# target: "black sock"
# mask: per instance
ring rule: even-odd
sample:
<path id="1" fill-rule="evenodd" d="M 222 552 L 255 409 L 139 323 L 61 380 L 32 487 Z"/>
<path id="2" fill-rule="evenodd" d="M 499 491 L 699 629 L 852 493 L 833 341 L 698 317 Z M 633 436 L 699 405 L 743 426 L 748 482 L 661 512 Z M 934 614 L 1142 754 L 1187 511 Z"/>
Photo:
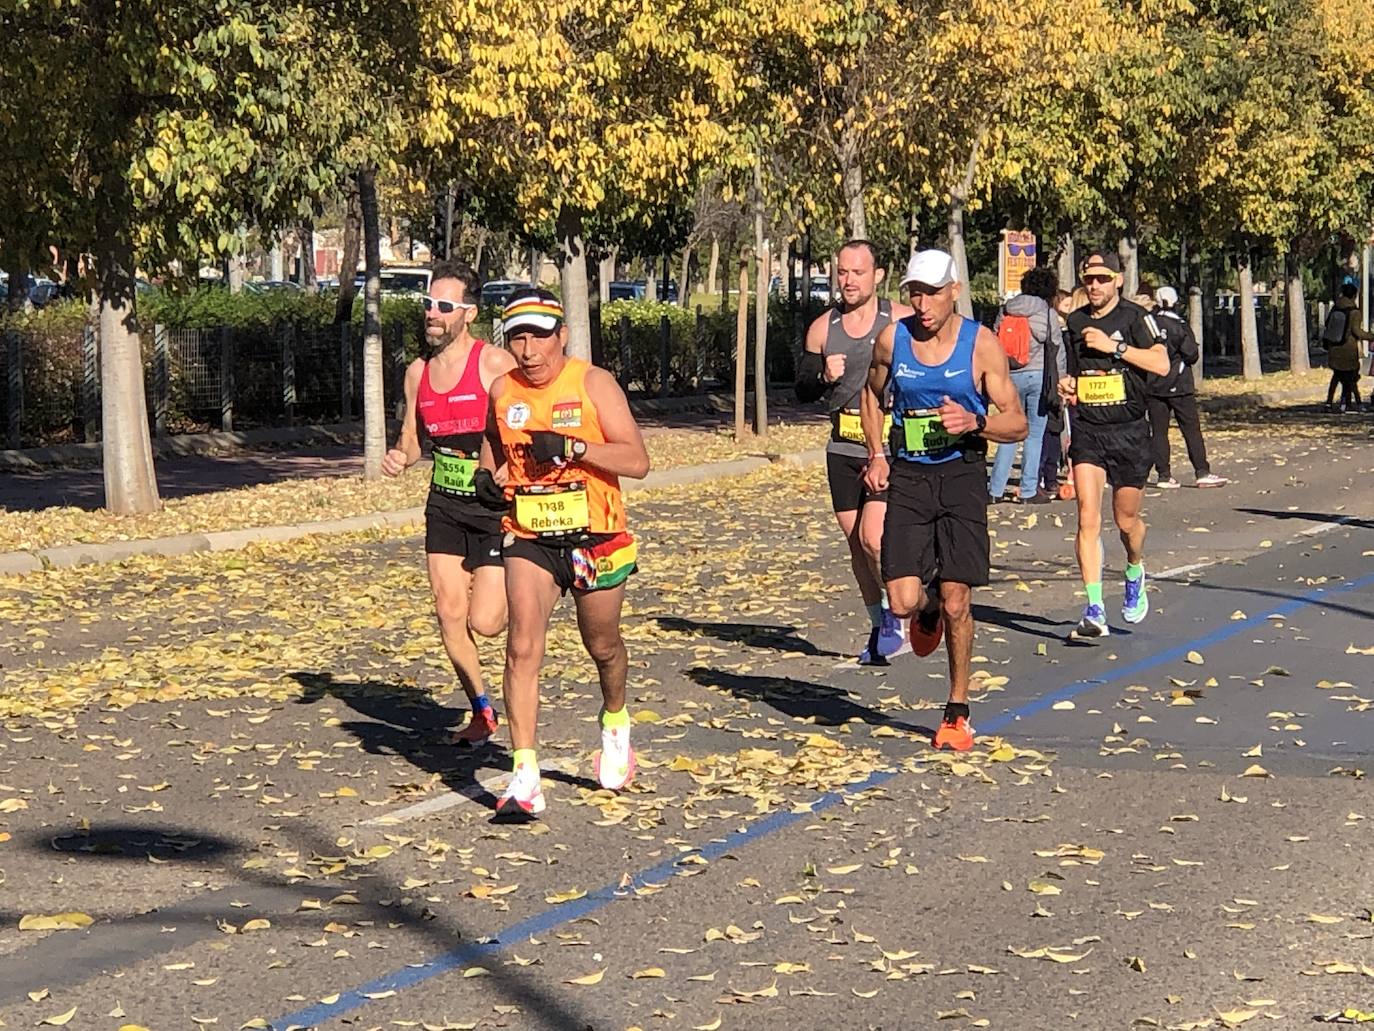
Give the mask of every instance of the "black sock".
<path id="1" fill-rule="evenodd" d="M 967 703 L 960 703 L 952 701 L 948 701 L 945 707 L 943 719 L 946 722 L 953 722 L 961 717 L 967 720 L 970 715 L 970 710 Z"/>

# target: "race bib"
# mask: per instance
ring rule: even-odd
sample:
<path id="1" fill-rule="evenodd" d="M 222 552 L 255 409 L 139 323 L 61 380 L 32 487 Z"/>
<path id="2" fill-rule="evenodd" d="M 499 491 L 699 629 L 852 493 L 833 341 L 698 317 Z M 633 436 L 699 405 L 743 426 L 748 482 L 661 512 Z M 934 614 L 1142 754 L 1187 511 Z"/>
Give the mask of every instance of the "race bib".
<path id="1" fill-rule="evenodd" d="M 514 498 L 514 520 L 521 530 L 539 536 L 559 536 L 590 530 L 588 495 L 584 482 L 566 484 L 540 485 L 518 488 Z"/>
<path id="2" fill-rule="evenodd" d="M 866 443 L 862 427 L 860 411 L 847 409 L 836 412 L 834 440 L 862 444 Z M 885 415 L 882 440 L 886 441 L 890 433 L 892 424 L 892 418 L 890 414 Z"/>
<path id="3" fill-rule="evenodd" d="M 907 410 L 903 415 L 904 450 L 907 454 L 917 456 L 933 454 L 948 450 L 958 441 L 959 437 L 948 432 L 941 422 L 938 410 L 934 409 Z"/>
<path id="4" fill-rule="evenodd" d="M 478 459 L 459 452 L 443 448 L 435 448 L 433 454 L 433 465 L 431 483 L 433 488 L 444 494 L 469 497 L 475 496 L 474 482 L 475 474 L 478 468 Z"/>
<path id="5" fill-rule="evenodd" d="M 1077 395 L 1079 404 L 1093 406 L 1125 403 L 1126 399 L 1125 376 L 1120 372 L 1103 372 L 1101 373 L 1080 373 L 1077 379 Z"/>

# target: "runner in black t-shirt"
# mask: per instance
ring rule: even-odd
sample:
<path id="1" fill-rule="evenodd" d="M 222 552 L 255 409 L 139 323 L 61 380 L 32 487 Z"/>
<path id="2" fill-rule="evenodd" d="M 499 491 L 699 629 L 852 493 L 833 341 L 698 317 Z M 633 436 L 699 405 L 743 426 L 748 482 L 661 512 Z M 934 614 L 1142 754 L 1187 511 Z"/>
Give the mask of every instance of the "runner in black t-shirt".
<path id="1" fill-rule="evenodd" d="M 1078 520 L 1076 551 L 1088 601 L 1072 637 L 1095 638 L 1109 634 L 1102 592 L 1104 550 L 1100 540 L 1103 486 L 1112 486 L 1112 511 L 1127 557 L 1122 615 L 1129 624 L 1143 621 L 1149 609 L 1143 564 L 1146 527 L 1141 515 L 1142 493 L 1152 462 L 1145 382 L 1146 374 L 1162 375 L 1168 371 L 1168 355 L 1152 317 L 1138 306 L 1119 297 L 1122 280 L 1120 262 L 1115 252 L 1095 252 L 1081 265 L 1081 276 L 1090 303 L 1068 315 L 1066 357 L 1068 373 L 1059 383 L 1060 396 L 1072 408 L 1070 458 L 1077 498 Z"/>

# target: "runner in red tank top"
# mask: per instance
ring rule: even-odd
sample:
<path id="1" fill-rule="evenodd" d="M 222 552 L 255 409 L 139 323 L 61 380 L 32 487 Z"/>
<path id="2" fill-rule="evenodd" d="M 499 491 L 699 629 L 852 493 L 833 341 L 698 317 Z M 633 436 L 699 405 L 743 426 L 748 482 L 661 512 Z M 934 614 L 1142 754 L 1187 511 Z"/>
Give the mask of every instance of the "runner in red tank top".
<path id="1" fill-rule="evenodd" d="M 485 743 L 495 732 L 499 722 L 485 692 L 474 632 L 490 637 L 501 632 L 507 622 L 500 523 L 504 501 L 489 472 L 480 469 L 491 383 L 515 366 L 509 353 L 474 339 L 468 331 L 477 313 L 478 283 L 473 271 L 463 263 L 440 262 L 433 267 L 430 295 L 424 298 L 427 339 L 434 357 L 412 361 L 405 376 L 406 410 L 397 446 L 385 455 L 383 473 L 395 477 L 421 458 L 421 432 L 431 440 L 434 465 L 425 513 L 427 566 L 444 646 L 461 685 L 472 706 L 472 719 L 454 740 L 474 747 Z M 485 492 L 489 504 L 495 495 L 497 512 L 481 502 Z"/>

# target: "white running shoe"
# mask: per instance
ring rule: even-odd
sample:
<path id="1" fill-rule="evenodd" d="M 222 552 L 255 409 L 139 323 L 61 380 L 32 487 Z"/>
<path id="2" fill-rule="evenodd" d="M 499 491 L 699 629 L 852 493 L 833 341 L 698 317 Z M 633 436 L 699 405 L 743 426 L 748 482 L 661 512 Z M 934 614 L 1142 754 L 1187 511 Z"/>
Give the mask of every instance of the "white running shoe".
<path id="1" fill-rule="evenodd" d="M 531 819 L 544 811 L 546 807 L 538 767 L 523 764 L 516 769 L 509 785 L 496 805 L 495 816 L 499 821 L 522 822 Z"/>
<path id="2" fill-rule="evenodd" d="M 1229 482 L 1228 478 L 1220 476 L 1216 474 L 1209 473 L 1196 479 L 1196 487 L 1201 488 L 1215 488 L 1223 486 Z"/>
<path id="3" fill-rule="evenodd" d="M 1157 480 L 1153 485 L 1158 489 L 1179 489 L 1181 485 L 1176 479 L 1170 477 Z"/>
<path id="4" fill-rule="evenodd" d="M 602 748 L 593 755 L 593 764 L 597 779 L 602 788 L 618 792 L 625 788 L 633 778 L 637 767 L 636 756 L 630 741 L 630 726 L 608 728 L 603 725 L 601 731 Z"/>

